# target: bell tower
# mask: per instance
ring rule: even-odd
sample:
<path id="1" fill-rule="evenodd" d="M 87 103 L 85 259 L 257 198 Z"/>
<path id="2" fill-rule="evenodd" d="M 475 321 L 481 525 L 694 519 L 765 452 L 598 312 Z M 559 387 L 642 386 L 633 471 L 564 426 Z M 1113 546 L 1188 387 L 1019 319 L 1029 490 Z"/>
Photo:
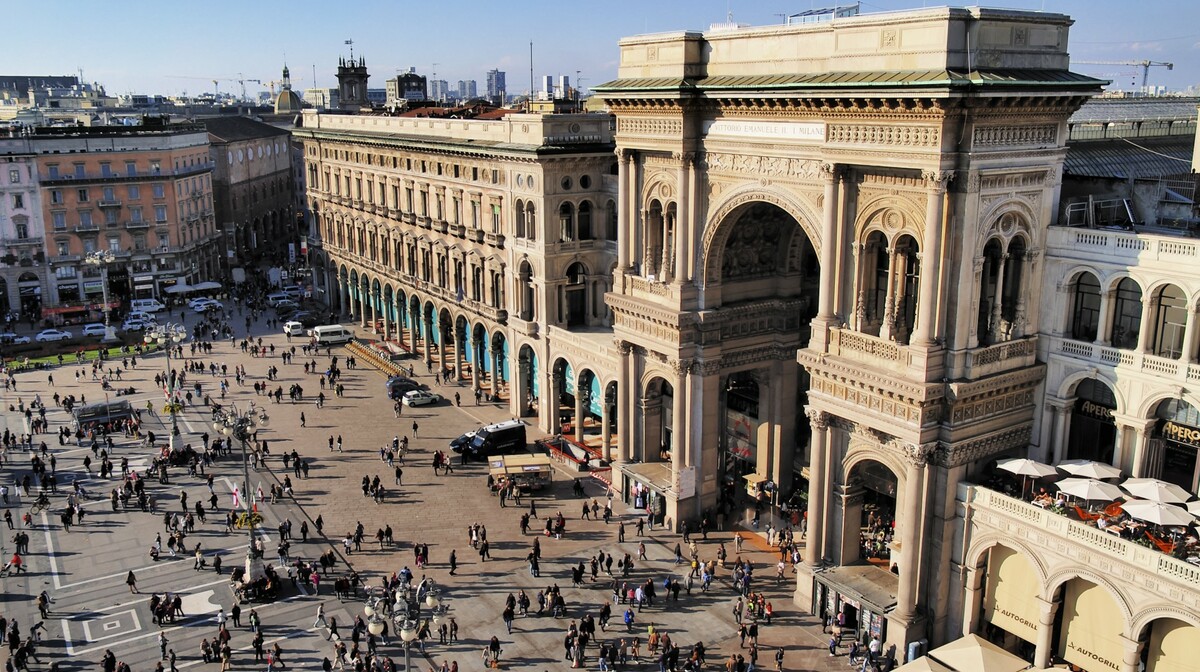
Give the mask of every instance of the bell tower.
<path id="1" fill-rule="evenodd" d="M 367 94 L 368 74 L 364 59 L 361 55 L 356 61 L 352 55 L 349 60 L 339 59 L 337 78 L 339 85 L 339 94 L 338 109 L 356 111 L 369 105 Z"/>

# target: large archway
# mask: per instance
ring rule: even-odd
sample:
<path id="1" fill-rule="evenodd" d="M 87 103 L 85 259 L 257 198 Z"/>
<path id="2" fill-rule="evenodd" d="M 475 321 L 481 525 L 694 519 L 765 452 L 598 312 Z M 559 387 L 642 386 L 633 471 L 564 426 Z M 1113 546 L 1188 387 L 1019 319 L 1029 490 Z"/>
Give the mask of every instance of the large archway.
<path id="1" fill-rule="evenodd" d="M 818 306 L 820 270 L 816 251 L 802 223 L 780 205 L 757 199 L 731 209 L 717 225 L 705 251 L 704 304 L 720 313 L 722 356 L 735 360 L 740 352 L 760 353 L 765 338 L 780 346 L 777 355 L 746 357 L 736 370 L 723 372 L 717 430 L 717 461 L 720 487 L 718 501 L 727 514 L 746 507 L 756 507 L 760 513 L 770 513 L 772 504 L 782 504 L 807 487 L 793 460 L 811 434 L 803 407 L 807 400 L 808 378 L 794 359 L 795 350 L 807 347 Z M 746 477 L 757 474 L 765 490 L 756 493 L 746 487 Z M 763 425 L 779 429 L 772 432 L 758 432 Z"/>
<path id="2" fill-rule="evenodd" d="M 521 396 L 520 416 L 538 418 L 540 405 L 539 364 L 537 355 L 528 344 L 520 346 L 518 357 L 518 371 L 516 379 L 517 389 Z"/>

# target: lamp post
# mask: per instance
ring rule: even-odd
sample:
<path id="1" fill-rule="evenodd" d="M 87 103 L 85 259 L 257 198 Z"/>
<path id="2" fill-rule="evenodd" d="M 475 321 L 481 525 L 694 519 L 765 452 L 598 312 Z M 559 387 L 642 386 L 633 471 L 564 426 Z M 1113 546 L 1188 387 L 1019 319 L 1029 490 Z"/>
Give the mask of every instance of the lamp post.
<path id="1" fill-rule="evenodd" d="M 177 389 L 174 383 L 177 379 L 172 376 L 171 361 L 171 353 L 175 346 L 186 338 L 187 332 L 183 326 L 175 323 L 168 323 L 161 325 L 157 325 L 146 330 L 143 339 L 146 344 L 157 344 L 166 354 L 165 383 L 168 409 L 171 417 L 172 425 L 169 438 L 169 447 L 171 454 L 175 452 L 175 436 L 179 433 L 178 426 L 178 414 L 179 408 L 176 393 Z"/>
<path id="2" fill-rule="evenodd" d="M 102 299 L 104 304 L 103 315 L 105 329 L 104 342 L 112 342 L 118 340 L 114 329 L 110 323 L 110 319 L 107 266 L 115 260 L 115 254 L 109 249 L 99 249 L 87 254 L 84 260 L 87 264 L 100 268 L 102 289 Z"/>
<path id="3" fill-rule="evenodd" d="M 269 417 L 264 408 L 256 407 L 252 401 L 246 411 L 240 413 L 235 404 L 214 412 L 213 428 L 225 436 L 237 438 L 241 443 L 244 470 L 243 501 L 249 538 L 249 545 L 246 561 L 245 584 L 251 584 L 265 576 L 265 569 L 262 559 L 255 556 L 254 547 L 254 523 L 249 484 L 249 459 L 247 445 L 250 436 L 260 427 L 269 426 Z"/>

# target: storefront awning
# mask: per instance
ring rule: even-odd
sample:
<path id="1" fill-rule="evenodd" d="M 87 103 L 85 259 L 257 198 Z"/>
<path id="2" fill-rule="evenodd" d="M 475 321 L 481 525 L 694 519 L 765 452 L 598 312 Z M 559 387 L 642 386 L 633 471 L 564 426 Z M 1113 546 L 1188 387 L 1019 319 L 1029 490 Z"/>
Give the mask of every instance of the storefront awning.
<path id="1" fill-rule="evenodd" d="M 672 489 L 673 477 L 671 464 L 667 462 L 643 462 L 639 463 L 621 463 L 620 470 L 629 477 L 641 483 L 662 495 L 674 499 L 676 495 Z"/>
<path id="2" fill-rule="evenodd" d="M 844 597 L 848 597 L 862 603 L 868 610 L 881 614 L 889 613 L 896 605 L 896 595 L 898 588 L 898 576 L 870 564 L 855 565 L 836 567 L 817 574 L 816 580 L 825 584 Z"/>
<path id="3" fill-rule="evenodd" d="M 928 655 L 897 668 L 896 672 L 1017 672 L 1029 668 L 1029 662 L 973 634 L 969 634 L 964 637 L 930 651 Z"/>

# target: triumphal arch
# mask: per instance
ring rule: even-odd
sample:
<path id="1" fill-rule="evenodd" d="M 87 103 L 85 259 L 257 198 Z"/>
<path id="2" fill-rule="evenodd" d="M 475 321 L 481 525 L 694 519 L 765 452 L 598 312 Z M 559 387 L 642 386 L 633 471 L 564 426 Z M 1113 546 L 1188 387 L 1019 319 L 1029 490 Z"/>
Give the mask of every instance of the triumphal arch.
<path id="1" fill-rule="evenodd" d="M 846 18 L 812 24 L 643 35 L 621 40 L 618 78 L 595 89 L 616 116 L 619 239 L 612 291 L 607 294 L 616 342 L 620 462 L 614 480 L 624 496 L 671 522 L 696 521 L 807 526 L 803 577 L 796 600 L 816 613 L 856 605 L 853 617 L 897 646 L 939 631 L 950 584 L 948 573 L 955 487 L 975 464 L 1028 445 L 1043 368 L 1035 359 L 1044 234 L 1056 210 L 1068 118 L 1103 83 L 1068 71 L 1068 18 L 1059 14 L 942 8 Z"/>

